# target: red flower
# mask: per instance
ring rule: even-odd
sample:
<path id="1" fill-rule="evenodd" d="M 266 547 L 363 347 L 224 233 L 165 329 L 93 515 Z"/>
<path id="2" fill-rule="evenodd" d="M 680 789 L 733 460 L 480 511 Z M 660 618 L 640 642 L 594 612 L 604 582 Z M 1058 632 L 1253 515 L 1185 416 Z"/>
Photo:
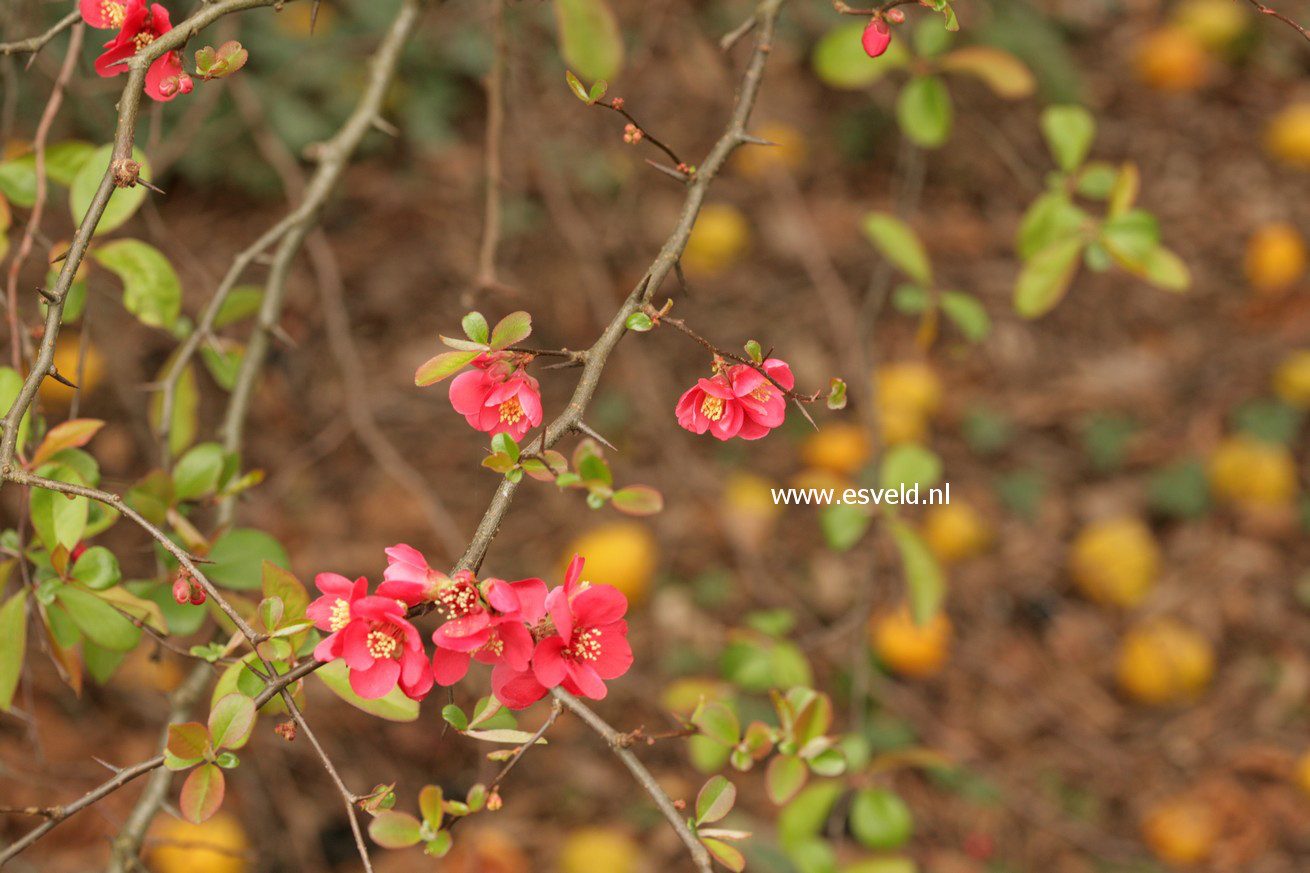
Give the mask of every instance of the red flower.
<path id="1" fill-rule="evenodd" d="M 413 592 L 402 583 L 384 582 L 375 595 L 367 595 L 367 580 L 362 577 L 352 582 L 337 574 L 323 573 L 316 578 L 316 584 L 324 594 L 308 606 L 307 615 L 319 629 L 331 632 L 315 648 L 315 657 L 324 663 L 343 656 L 349 669 L 350 686 L 361 698 L 372 699 L 383 697 L 399 683 L 404 694 L 414 699 L 422 699 L 432 687 L 433 679 L 419 632 L 405 617 L 407 607 L 415 602 L 405 598 Z"/>
<path id="2" fill-rule="evenodd" d="M 703 378 L 680 398 L 676 410 L 679 425 L 700 435 L 708 431 L 717 438 L 724 441 L 736 437 L 751 440 L 762 438 L 785 419 L 785 394 L 754 367 L 740 363 L 708 379 Z M 761 365 L 768 376 L 788 390 L 794 386 L 794 378 L 788 365 L 779 359 L 770 358 Z"/>
<path id="3" fill-rule="evenodd" d="M 449 619 L 431 636 L 436 647 L 432 664 L 435 681 L 446 687 L 464 678 L 471 658 L 488 665 L 506 664 L 516 671 L 528 670 L 535 642 L 529 627 L 538 624 L 545 615 L 546 585 L 542 580 L 534 578 L 510 582 L 490 578 L 485 584 L 487 595 L 485 604 L 470 572 L 463 571 L 453 582 L 442 589 L 437 599 L 440 609 Z"/>
<path id="4" fill-rule="evenodd" d="M 100 29 L 118 29 L 118 34 L 103 46 L 106 51 L 96 60 L 95 67 L 100 76 L 111 77 L 128 71 L 125 61 L 172 28 L 167 9 L 158 3 L 147 6 L 145 0 L 79 0 L 82 18 L 91 26 Z M 170 51 L 155 60 L 147 71 L 144 91 L 153 99 L 163 101 L 172 100 L 178 93 L 189 93 L 193 87 L 191 77 L 184 73 L 180 51 Z"/>
<path id="5" fill-rule="evenodd" d="M 398 592 L 396 596 L 412 605 L 437 598 L 441 585 L 450 581 L 446 575 L 430 567 L 422 553 L 406 544 L 398 544 L 385 550 L 389 563 L 384 573 L 384 585 L 391 586 L 389 590 Z"/>
<path id="6" fill-rule="evenodd" d="M 471 362 L 475 369 L 462 373 L 452 381 L 449 391 L 452 406 L 477 430 L 492 434 L 507 433 L 518 442 L 530 428 L 540 425 L 543 413 L 538 381 L 520 369 L 514 370 L 504 359 L 484 354 Z"/>

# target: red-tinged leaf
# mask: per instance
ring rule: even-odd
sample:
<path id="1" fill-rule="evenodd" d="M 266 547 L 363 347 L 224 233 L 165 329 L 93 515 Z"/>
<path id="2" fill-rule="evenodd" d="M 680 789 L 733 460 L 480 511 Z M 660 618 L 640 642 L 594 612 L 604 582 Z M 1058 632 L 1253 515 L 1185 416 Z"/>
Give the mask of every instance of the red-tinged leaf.
<path id="1" fill-rule="evenodd" d="M 442 805 L 444 798 L 442 789 L 438 786 L 432 785 L 427 785 L 420 791 L 418 799 L 420 811 L 425 822 L 435 831 L 440 829 L 443 817 Z"/>
<path id="2" fill-rule="evenodd" d="M 422 838 L 422 826 L 414 816 L 402 812 L 386 811 L 375 817 L 369 825 L 369 836 L 380 846 L 390 849 L 402 849 L 418 844 Z"/>
<path id="3" fill-rule="evenodd" d="M 656 514 L 663 510 L 664 502 L 662 494 L 657 490 L 649 486 L 639 485 L 623 487 L 615 492 L 611 499 L 614 508 L 626 514 L 640 516 Z"/>
<path id="4" fill-rule="evenodd" d="M 213 706 L 209 719 L 209 730 L 215 748 L 238 749 L 247 742 L 253 730 L 256 717 L 256 711 L 253 700 L 240 693 L 233 693 L 223 697 Z"/>
<path id="5" fill-rule="evenodd" d="M 1020 99 L 1031 95 L 1036 88 L 1036 79 L 1027 66 L 1015 56 L 1002 50 L 986 46 L 970 46 L 951 51 L 940 58 L 939 63 L 943 70 L 968 74 L 974 76 L 983 82 L 999 96 L 1009 99 Z"/>
<path id="6" fill-rule="evenodd" d="M 23 665 L 26 641 L 26 592 L 20 589 L 0 607 L 0 711 L 8 711 L 18 684 Z"/>
<path id="7" fill-rule="evenodd" d="M 79 698 L 83 687 L 83 665 L 80 651 L 75 642 L 67 645 L 60 643 L 45 608 L 38 606 L 42 611 L 42 621 L 52 661 L 56 667 L 61 679 Z M 50 609 L 59 609 L 53 604 Z M 70 622 L 65 617 L 64 622 Z"/>
<path id="8" fill-rule="evenodd" d="M 507 348 L 521 342 L 531 334 L 531 315 L 524 311 L 517 311 L 509 314 L 499 321 L 493 329 L 490 342 L 492 349 L 499 350 Z"/>
<path id="9" fill-rule="evenodd" d="M 439 353 L 418 368 L 415 378 L 415 384 L 420 387 L 430 385 L 441 381 L 456 373 L 471 362 L 481 352 L 461 351 Z"/>
<path id="10" fill-rule="evenodd" d="M 183 785 L 179 806 L 184 818 L 195 824 L 200 824 L 212 817 L 221 807 L 225 792 L 225 780 L 222 770 L 214 764 L 207 763 L 192 771 Z"/>
<path id="11" fill-rule="evenodd" d="M 789 801 L 804 785 L 808 775 L 808 769 L 803 761 L 790 755 L 779 755 L 770 762 L 766 772 L 766 792 L 774 804 L 781 805 Z"/>
<path id="12" fill-rule="evenodd" d="M 722 775 L 714 775 L 706 782 L 698 794 L 696 801 L 696 825 L 718 822 L 727 815 L 735 804 L 737 793 L 736 787 Z"/>
<path id="13" fill-rule="evenodd" d="M 166 749 L 179 759 L 192 760 L 199 758 L 203 758 L 210 747 L 210 734 L 206 726 L 197 722 L 169 724 Z"/>
<path id="14" fill-rule="evenodd" d="M 793 729 L 795 743 L 798 747 L 826 734 L 832 723 L 833 715 L 831 700 L 826 694 L 817 694 L 798 710 Z"/>
<path id="15" fill-rule="evenodd" d="M 744 855 L 737 849 L 729 844 L 713 838 L 705 838 L 700 841 L 713 857 L 717 861 L 736 873 L 741 873 L 745 868 L 746 861 Z"/>
<path id="16" fill-rule="evenodd" d="M 566 71 L 566 80 L 573 93 L 582 101 L 589 104 L 592 102 L 587 89 L 572 71 Z"/>
<path id="17" fill-rule="evenodd" d="M 90 419 L 73 419 L 62 423 L 52 428 L 34 454 L 29 466 L 34 469 L 63 449 L 84 446 L 105 424 L 104 420 Z"/>
<path id="18" fill-rule="evenodd" d="M 699 707 L 692 717 L 692 723 L 707 737 L 725 746 L 734 746 L 740 741 L 740 727 L 736 714 L 722 703 L 712 702 Z"/>

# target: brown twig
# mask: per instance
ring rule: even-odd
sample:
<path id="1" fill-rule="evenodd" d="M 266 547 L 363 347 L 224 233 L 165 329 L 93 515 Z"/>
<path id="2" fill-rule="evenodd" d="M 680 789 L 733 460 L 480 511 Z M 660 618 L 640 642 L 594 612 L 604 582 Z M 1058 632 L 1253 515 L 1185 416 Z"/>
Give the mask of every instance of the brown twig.
<path id="1" fill-rule="evenodd" d="M 13 42 L 5 43 L 0 43 L 0 56 L 6 56 L 25 53 L 30 53 L 34 57 L 48 43 L 61 33 L 81 21 L 80 11 L 74 10 L 42 34 Z"/>
<path id="2" fill-rule="evenodd" d="M 1258 0 L 1249 0 L 1252 6 L 1262 14 L 1272 17 L 1286 24 L 1301 34 L 1303 38 L 1310 40 L 1310 31 L 1286 15 L 1274 9 L 1267 6 Z"/>
<path id="3" fill-rule="evenodd" d="M 504 779 L 529 749 L 535 745 L 548 731 L 555 723 L 562 711 L 564 705 L 562 701 L 558 700 L 553 701 L 547 718 L 534 734 L 522 745 L 517 748 L 511 757 L 493 779 L 489 790 L 492 794 L 497 791 Z"/>
<path id="4" fill-rule="evenodd" d="M 607 108 L 618 113 L 633 125 L 642 134 L 642 139 L 647 141 L 661 150 L 673 161 L 676 167 L 683 167 L 687 166 L 670 147 L 649 133 L 625 108 L 621 100 L 617 102 L 613 100 L 609 101 L 600 100 L 595 105 Z"/>

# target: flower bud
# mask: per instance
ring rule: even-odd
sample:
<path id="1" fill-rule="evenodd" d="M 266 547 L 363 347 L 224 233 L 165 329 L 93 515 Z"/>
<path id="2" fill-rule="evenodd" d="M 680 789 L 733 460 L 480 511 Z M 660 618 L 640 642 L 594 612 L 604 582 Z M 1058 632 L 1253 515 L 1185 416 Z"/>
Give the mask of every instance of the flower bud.
<path id="1" fill-rule="evenodd" d="M 503 806 L 503 800 L 498 791 L 494 790 L 488 795 L 486 802 L 486 810 L 493 812 L 500 810 Z"/>
<path id="2" fill-rule="evenodd" d="M 206 592 L 198 585 L 193 587 L 190 593 L 189 602 L 193 605 L 202 605 L 206 599 Z"/>
<path id="3" fill-rule="evenodd" d="M 862 43 L 864 49 L 871 58 L 880 57 L 887 49 L 891 40 L 890 30 L 886 22 L 880 18 L 873 18 L 863 32 Z"/>
<path id="4" fill-rule="evenodd" d="M 173 597 L 177 603 L 184 605 L 191 601 L 191 587 L 187 580 L 180 576 L 173 582 L 172 591 Z"/>
<path id="5" fill-rule="evenodd" d="M 886 19 L 893 24 L 900 24 L 904 22 L 906 17 L 905 12 L 901 9 L 897 8 L 889 10 L 886 14 Z"/>

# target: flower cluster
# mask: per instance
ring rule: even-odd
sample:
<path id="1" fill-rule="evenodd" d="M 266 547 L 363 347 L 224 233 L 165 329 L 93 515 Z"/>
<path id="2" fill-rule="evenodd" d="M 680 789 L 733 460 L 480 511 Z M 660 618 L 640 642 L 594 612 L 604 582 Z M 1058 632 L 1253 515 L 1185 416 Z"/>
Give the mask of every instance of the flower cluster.
<path id="1" fill-rule="evenodd" d="M 789 366 L 781 360 L 769 357 L 757 368 L 743 363 L 726 368 L 716 359 L 716 373 L 711 379 L 701 378 L 696 385 L 683 394 L 676 407 L 678 422 L 685 429 L 700 434 L 708 431 L 717 438 L 725 441 L 734 437 L 750 440 L 760 439 L 785 421 L 786 395 L 778 386 L 790 392 L 794 385 L 794 378 Z"/>
<path id="2" fill-rule="evenodd" d="M 466 570 L 449 577 L 431 568 L 423 555 L 408 545 L 400 544 L 386 550 L 388 565 L 377 591 L 370 596 L 366 578 L 351 581 L 332 573 L 320 574 L 315 581 L 322 595 L 310 605 L 307 615 L 327 636 L 316 646 L 315 657 L 322 661 L 345 659 L 352 689 L 363 698 L 379 698 L 398 686 L 411 698 L 422 699 L 435 684 L 450 686 L 465 678 L 472 660 L 492 667 L 491 684 L 496 698 L 511 708 L 523 708 L 542 698 L 550 688 L 561 686 L 572 693 L 600 700 L 607 694 L 605 681 L 625 674 L 634 660 L 627 640 L 626 597 L 612 586 L 581 581 L 583 558 L 574 556 L 562 585 L 550 591 L 539 577 L 512 581 L 489 578 L 480 583 Z M 435 651 L 429 662 L 419 632 L 406 617 L 411 606 L 431 602 L 444 620 L 432 635 Z"/>
<path id="3" fill-rule="evenodd" d="M 168 10 L 157 2 L 147 6 L 146 0 L 79 0 L 82 19 L 93 28 L 119 31 L 104 46 L 105 50 L 95 62 L 95 67 L 100 76 L 111 77 L 128 71 L 127 60 L 156 39 L 172 29 Z M 175 50 L 167 52 L 151 63 L 145 78 L 145 93 L 155 100 L 167 101 L 182 93 L 189 93 L 194 87 L 193 79 L 183 70 L 181 53 Z"/>
<path id="4" fill-rule="evenodd" d="M 522 368 L 522 355 L 500 351 L 481 354 L 471 362 L 474 369 L 461 374 L 452 381 L 449 391 L 451 403 L 473 428 L 494 435 L 507 432 L 515 441 L 521 440 L 528 430 L 541 424 L 543 415 L 539 383 Z"/>

